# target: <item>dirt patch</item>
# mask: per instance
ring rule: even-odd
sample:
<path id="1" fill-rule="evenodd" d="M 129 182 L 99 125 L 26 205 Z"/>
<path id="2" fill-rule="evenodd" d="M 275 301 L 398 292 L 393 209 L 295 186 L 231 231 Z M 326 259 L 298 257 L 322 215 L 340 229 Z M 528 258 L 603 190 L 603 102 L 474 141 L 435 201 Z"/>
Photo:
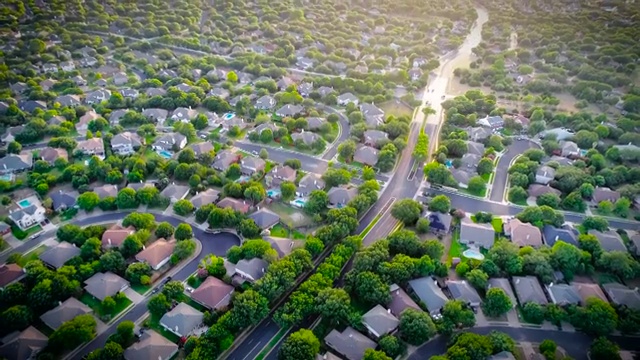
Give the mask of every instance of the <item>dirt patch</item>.
<path id="1" fill-rule="evenodd" d="M 412 117 L 414 109 L 397 100 L 392 100 L 380 104 L 379 107 L 385 112 L 385 116 L 392 115 L 396 117 L 405 116 Z"/>

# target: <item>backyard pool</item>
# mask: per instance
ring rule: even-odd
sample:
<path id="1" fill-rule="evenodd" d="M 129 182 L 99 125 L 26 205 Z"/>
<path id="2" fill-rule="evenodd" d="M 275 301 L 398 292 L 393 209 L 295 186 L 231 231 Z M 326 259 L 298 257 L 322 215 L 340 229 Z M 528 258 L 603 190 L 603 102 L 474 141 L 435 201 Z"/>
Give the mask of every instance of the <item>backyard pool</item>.
<path id="1" fill-rule="evenodd" d="M 452 168 L 453 166 L 452 162 L 451 160 L 447 160 L 446 159 L 445 164 L 447 167 L 448 168 Z"/>
<path id="2" fill-rule="evenodd" d="M 300 198 L 298 198 L 290 202 L 291 204 L 292 205 L 297 207 L 302 208 L 304 207 L 306 203 L 306 199 Z"/>
<path id="3" fill-rule="evenodd" d="M 223 115 L 223 120 L 229 120 L 236 116 L 235 113 L 231 112 L 227 113 Z"/>
<path id="4" fill-rule="evenodd" d="M 268 197 L 271 198 L 280 196 L 281 192 L 279 189 L 271 189 L 266 192 Z"/>
<path id="5" fill-rule="evenodd" d="M 462 254 L 464 257 L 481 261 L 484 260 L 484 255 L 479 252 L 478 250 L 472 249 L 466 249 Z"/>
<path id="6" fill-rule="evenodd" d="M 25 199 L 20 201 L 19 200 L 18 204 L 20 207 L 25 208 L 31 205 L 31 201 L 30 203 L 29 199 Z"/>
<path id="7" fill-rule="evenodd" d="M 172 158 L 173 154 L 171 152 L 164 150 L 160 150 L 162 151 L 158 151 L 158 154 L 162 157 L 166 159 L 168 159 Z"/>
<path id="8" fill-rule="evenodd" d="M 0 180 L 8 181 L 12 181 L 13 179 L 13 174 L 3 174 L 5 175 L 0 175 Z"/>

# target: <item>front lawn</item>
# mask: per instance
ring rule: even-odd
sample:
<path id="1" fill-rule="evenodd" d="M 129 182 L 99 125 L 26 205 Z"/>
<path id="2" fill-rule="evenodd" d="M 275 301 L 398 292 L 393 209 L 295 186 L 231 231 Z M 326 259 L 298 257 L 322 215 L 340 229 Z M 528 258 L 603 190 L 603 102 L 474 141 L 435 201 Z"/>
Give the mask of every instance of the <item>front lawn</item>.
<path id="1" fill-rule="evenodd" d="M 157 318 L 153 316 L 149 316 L 144 322 L 144 326 L 152 329 L 166 338 L 172 342 L 177 344 L 181 338 L 176 335 L 165 329 L 159 322 L 161 318 Z"/>
<path id="2" fill-rule="evenodd" d="M 482 192 L 478 193 L 477 193 L 470 191 L 467 189 L 460 188 L 459 191 L 460 191 L 467 194 L 479 197 L 485 197 L 487 192 L 487 188 L 485 188 Z"/>
<path id="3" fill-rule="evenodd" d="M 332 143 L 337 138 L 339 131 L 339 123 L 335 122 L 337 123 L 330 123 L 331 127 L 331 131 L 322 135 L 323 139 L 328 143 Z"/>
<path id="4" fill-rule="evenodd" d="M 503 220 L 500 218 L 498 217 L 493 219 L 491 223 L 496 233 L 502 233 L 503 231 Z"/>
<path id="5" fill-rule="evenodd" d="M 24 255 L 17 261 L 17 264 L 22 267 L 23 267 L 29 262 L 33 260 L 38 260 L 40 254 L 44 252 L 49 249 L 47 247 L 43 245 Z"/>
<path id="6" fill-rule="evenodd" d="M 22 230 L 17 226 L 15 224 L 11 225 L 11 231 L 14 237 L 15 237 L 20 240 L 22 240 L 32 235 L 41 231 L 42 231 L 42 227 L 39 225 L 34 226 L 26 230 Z"/>
<path id="7" fill-rule="evenodd" d="M 150 288 L 151 290 L 152 285 L 144 285 L 136 283 L 137 284 L 131 284 L 131 288 L 138 293 L 142 295 L 144 295 Z"/>
<path id="8" fill-rule="evenodd" d="M 107 322 L 114 318 L 118 314 L 128 307 L 133 302 L 125 297 L 120 298 L 117 301 L 115 296 L 113 300 L 116 300 L 116 304 L 114 308 L 110 311 L 103 308 L 102 302 L 95 298 L 91 295 L 85 291 L 80 299 L 81 302 L 93 309 L 96 314 L 102 319 L 106 320 Z"/>

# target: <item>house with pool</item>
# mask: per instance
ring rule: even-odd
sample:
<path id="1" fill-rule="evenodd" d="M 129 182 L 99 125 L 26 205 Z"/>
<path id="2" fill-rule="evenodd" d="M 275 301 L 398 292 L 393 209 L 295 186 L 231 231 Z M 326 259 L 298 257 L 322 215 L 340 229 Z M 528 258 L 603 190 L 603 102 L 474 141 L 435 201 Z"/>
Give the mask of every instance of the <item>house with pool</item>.
<path id="1" fill-rule="evenodd" d="M 173 157 L 175 151 L 181 150 L 186 146 L 187 142 L 187 137 L 179 133 L 167 133 L 156 140 L 152 145 L 153 150 L 157 152 L 161 156 L 166 159 Z"/>
<path id="2" fill-rule="evenodd" d="M 36 225 L 45 220 L 45 213 L 47 212 L 36 195 L 30 196 L 20 200 L 10 207 L 8 217 L 23 231 Z"/>
<path id="3" fill-rule="evenodd" d="M 235 126 L 237 126 L 241 129 L 244 129 L 247 125 L 247 123 L 243 119 L 232 112 L 228 112 L 230 113 L 225 113 L 221 118 L 221 124 L 223 128 L 224 129 L 228 131 L 229 130 Z"/>
<path id="4" fill-rule="evenodd" d="M 495 239 L 495 232 L 491 224 L 474 223 L 472 220 L 466 218 L 461 221 L 459 243 L 470 246 L 481 247 L 485 249 L 489 249 L 493 246 Z"/>

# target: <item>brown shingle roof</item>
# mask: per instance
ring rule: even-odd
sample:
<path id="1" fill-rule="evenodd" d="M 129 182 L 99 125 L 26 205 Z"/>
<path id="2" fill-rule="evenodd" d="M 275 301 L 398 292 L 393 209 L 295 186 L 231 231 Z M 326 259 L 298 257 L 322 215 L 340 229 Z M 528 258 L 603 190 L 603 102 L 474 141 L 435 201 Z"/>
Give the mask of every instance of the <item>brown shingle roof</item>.
<path id="1" fill-rule="evenodd" d="M 224 208 L 229 207 L 233 209 L 242 213 L 246 213 L 249 211 L 250 205 L 245 203 L 244 201 L 228 197 L 221 200 L 216 204 L 220 208 Z"/>
<path id="2" fill-rule="evenodd" d="M 175 245 L 175 241 L 167 241 L 162 238 L 157 240 L 143 250 L 136 254 L 135 258 L 139 261 L 148 263 L 151 267 L 155 269 L 160 263 L 172 255 Z"/>
<path id="3" fill-rule="evenodd" d="M 134 233 L 136 229 L 131 226 L 124 228 L 122 226 L 115 224 L 109 229 L 103 233 L 102 240 L 102 247 L 106 248 L 109 247 L 120 247 L 124 241 L 126 237 Z"/>
<path id="4" fill-rule="evenodd" d="M 219 279 L 210 276 L 191 294 L 191 298 L 201 304 L 211 309 L 220 309 L 228 306 L 231 300 L 231 296 L 234 290 L 233 286 L 227 284 Z"/>
<path id="5" fill-rule="evenodd" d="M 0 288 L 1 288 L 15 281 L 24 275 L 24 273 L 22 269 L 19 265 L 15 264 L 5 264 L 0 267 Z"/>
<path id="6" fill-rule="evenodd" d="M 517 219 L 512 219 L 504 225 L 505 234 L 506 233 L 510 234 L 512 242 L 513 242 L 521 246 L 530 246 L 537 247 L 542 245 L 542 238 L 540 229 L 535 226 L 528 223 L 524 223 Z"/>

